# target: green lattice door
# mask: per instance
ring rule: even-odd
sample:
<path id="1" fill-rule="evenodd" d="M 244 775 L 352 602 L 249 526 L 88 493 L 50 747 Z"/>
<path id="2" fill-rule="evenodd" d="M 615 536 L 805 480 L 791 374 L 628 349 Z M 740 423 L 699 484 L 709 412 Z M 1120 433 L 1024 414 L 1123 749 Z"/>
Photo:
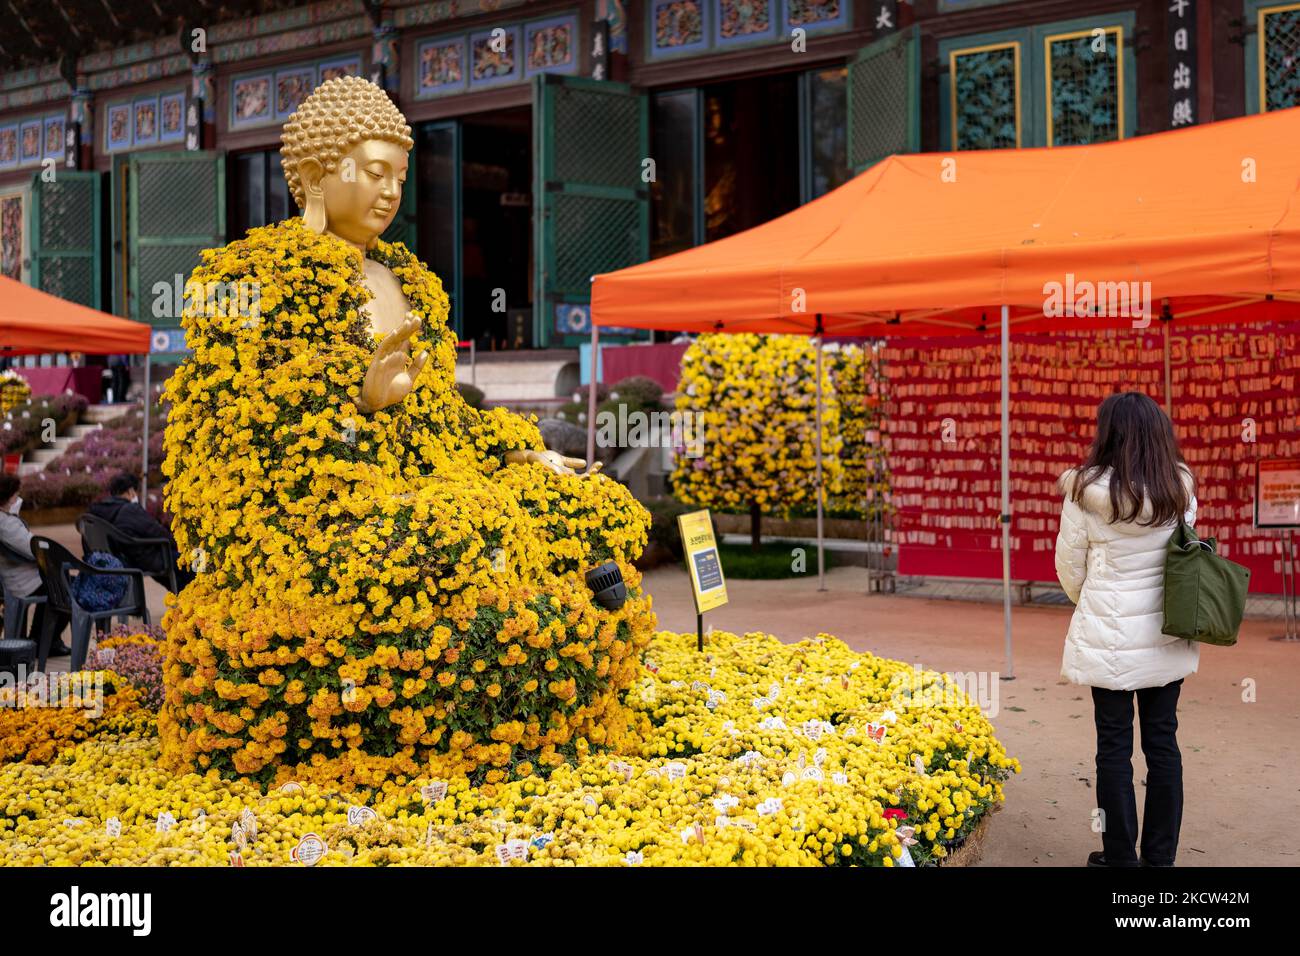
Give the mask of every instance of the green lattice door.
<path id="1" fill-rule="evenodd" d="M 133 155 L 127 159 L 126 176 L 128 213 L 126 235 L 129 284 L 128 316 L 161 327 L 178 327 L 179 317 L 166 308 L 161 315 L 155 314 L 156 286 L 161 282 L 173 288 L 179 275 L 182 288 L 199 261 L 201 251 L 225 243 L 226 213 L 224 154 L 215 152 L 162 152 Z"/>
<path id="2" fill-rule="evenodd" d="M 69 301 L 98 309 L 102 307 L 102 254 L 101 173 L 55 169 L 55 181 L 45 182 L 39 173 L 33 177 L 29 234 L 31 238 L 31 284 L 35 287 Z"/>
<path id="3" fill-rule="evenodd" d="M 855 175 L 891 154 L 914 152 L 920 149 L 920 48 L 919 27 L 914 26 L 888 36 L 861 49 L 848 65 L 848 133 L 847 140 L 849 164 Z"/>
<path id="4" fill-rule="evenodd" d="M 534 341 L 540 345 L 575 345 L 590 338 L 590 281 L 592 276 L 645 261 L 649 252 L 649 189 L 643 173 L 649 166 L 647 98 L 624 84 L 548 74 L 534 79 L 534 226 L 535 232 Z"/>

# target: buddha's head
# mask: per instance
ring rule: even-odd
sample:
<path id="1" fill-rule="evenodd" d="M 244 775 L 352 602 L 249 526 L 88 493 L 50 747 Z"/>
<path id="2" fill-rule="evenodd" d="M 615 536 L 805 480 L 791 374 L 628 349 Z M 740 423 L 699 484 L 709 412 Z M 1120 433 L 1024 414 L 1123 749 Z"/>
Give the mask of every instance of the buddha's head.
<path id="1" fill-rule="evenodd" d="M 360 248 L 369 248 L 393 220 L 399 207 L 413 141 L 404 117 L 382 89 L 361 77 L 345 76 L 328 80 L 315 89 L 285 123 L 282 135 L 282 167 L 295 202 L 305 211 L 305 225 L 318 232 L 328 232 Z"/>

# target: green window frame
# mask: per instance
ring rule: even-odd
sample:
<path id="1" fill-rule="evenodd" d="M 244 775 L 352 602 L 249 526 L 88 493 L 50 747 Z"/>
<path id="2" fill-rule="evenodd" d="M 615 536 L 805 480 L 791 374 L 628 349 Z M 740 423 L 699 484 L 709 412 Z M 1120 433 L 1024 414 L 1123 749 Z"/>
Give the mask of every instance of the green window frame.
<path id="1" fill-rule="evenodd" d="M 1025 145 L 1025 122 L 1030 113 L 1029 102 L 1030 90 L 1024 80 L 1025 40 L 1023 30 L 1010 30 L 940 42 L 940 62 L 947 65 L 947 74 L 940 88 L 942 140 L 952 150 L 975 148 L 999 148 L 999 146 L 985 147 L 963 145 L 960 139 L 961 127 L 959 112 L 960 100 L 958 95 L 959 67 L 966 61 L 1001 50 L 1011 50 L 1013 69 L 1012 101 L 1014 110 L 1014 147 Z"/>
<path id="2" fill-rule="evenodd" d="M 1053 84 L 1052 66 L 1062 41 L 1088 41 L 1097 29 L 1105 32 L 1108 50 L 1113 48 L 1115 100 L 1113 124 L 1115 135 L 1093 140 L 1125 139 L 1135 135 L 1136 93 L 1134 54 L 1131 41 L 1136 17 L 1130 10 L 1000 31 L 950 38 L 939 42 L 940 67 L 947 70 L 940 84 L 940 119 L 942 148 L 955 151 L 973 147 L 959 142 L 961 106 L 957 94 L 959 77 L 957 68 L 963 57 L 973 57 L 995 50 L 1012 49 L 1015 72 L 1016 145 L 1025 147 L 1063 145 L 1075 140 L 1062 141 L 1057 118 L 1053 116 L 1053 103 L 1060 100 Z"/>
<path id="3" fill-rule="evenodd" d="M 1269 72 L 1278 55 L 1270 55 L 1270 32 L 1276 41 L 1280 32 L 1287 29 L 1295 38 L 1295 45 L 1281 51 L 1282 55 L 1300 56 L 1300 3 L 1274 0 L 1245 0 L 1243 7 L 1243 21 L 1255 27 L 1253 37 L 1248 36 L 1245 45 L 1245 67 L 1246 109 L 1249 114 L 1300 105 L 1300 69 L 1289 69 L 1290 81 L 1287 88 L 1270 97 L 1275 91 L 1270 89 Z"/>

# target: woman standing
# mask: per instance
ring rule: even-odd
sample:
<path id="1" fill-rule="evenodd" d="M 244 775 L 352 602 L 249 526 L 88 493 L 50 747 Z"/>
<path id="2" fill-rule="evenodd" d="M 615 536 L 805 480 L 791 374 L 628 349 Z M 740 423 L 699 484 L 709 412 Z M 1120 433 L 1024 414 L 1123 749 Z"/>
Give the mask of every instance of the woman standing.
<path id="1" fill-rule="evenodd" d="M 1088 866 L 1173 866 L 1176 853 L 1183 805 L 1181 756 L 1176 741 L 1178 696 L 1184 678 L 1198 669 L 1198 644 L 1162 634 L 1165 548 L 1180 519 L 1192 525 L 1196 512 L 1195 481 L 1178 448 L 1171 421 L 1153 400 L 1137 391 L 1111 395 L 1099 405 L 1096 435 L 1086 461 L 1060 478 L 1064 501 L 1056 550 L 1056 573 L 1066 593 L 1077 606 L 1066 639 L 1061 673 L 1069 682 L 1092 687 L 1097 733 L 1097 797 L 1104 850 L 1089 855 Z M 1147 780 L 1139 858 L 1138 823 L 1131 765 L 1135 692 Z"/>

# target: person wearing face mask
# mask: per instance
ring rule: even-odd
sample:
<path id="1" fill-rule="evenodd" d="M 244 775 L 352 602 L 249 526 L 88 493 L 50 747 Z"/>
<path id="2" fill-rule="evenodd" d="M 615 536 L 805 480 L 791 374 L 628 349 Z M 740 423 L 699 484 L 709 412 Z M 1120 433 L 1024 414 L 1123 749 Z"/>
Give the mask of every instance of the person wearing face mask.
<path id="1" fill-rule="evenodd" d="M 118 532 L 133 538 L 165 538 L 171 540 L 170 550 L 172 565 L 178 565 L 178 553 L 170 530 L 151 516 L 139 503 L 138 478 L 128 471 L 113 477 L 108 486 L 109 496 L 92 504 L 88 510 L 90 514 L 111 523 Z M 136 549 L 121 545 L 119 556 L 126 566 L 144 571 L 165 587 L 169 587 L 166 567 L 162 565 L 157 547 L 144 547 Z M 176 577 L 178 588 L 183 589 L 195 576 L 189 568 L 177 566 Z"/>
<path id="2" fill-rule="evenodd" d="M 18 517 L 22 502 L 19 495 L 20 481 L 15 475 L 0 475 L 0 542 L 20 558 L 16 560 L 7 552 L 0 552 L 0 577 L 4 583 L 6 591 L 22 597 L 45 594 L 44 586 L 40 578 L 31 545 L 32 535 L 23 521 Z M 36 604 L 34 608 L 30 633 L 33 639 L 39 639 L 44 619 L 44 604 Z M 58 639 L 49 650 L 49 656 L 61 656 L 70 654 L 70 648 Z M 24 638 L 21 628 L 16 637 Z"/>

